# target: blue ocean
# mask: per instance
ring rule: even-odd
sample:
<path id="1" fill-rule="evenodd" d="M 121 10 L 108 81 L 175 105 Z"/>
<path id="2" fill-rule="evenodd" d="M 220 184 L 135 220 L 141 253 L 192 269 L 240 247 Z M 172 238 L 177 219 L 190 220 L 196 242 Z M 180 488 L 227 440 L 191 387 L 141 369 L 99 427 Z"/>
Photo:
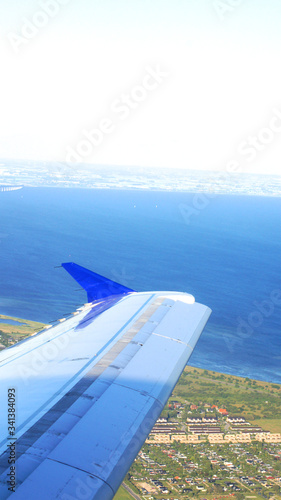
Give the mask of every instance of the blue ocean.
<path id="1" fill-rule="evenodd" d="M 49 323 L 71 312 L 80 304 L 86 302 L 86 295 L 62 268 L 56 268 L 63 262 L 72 261 L 136 290 L 177 290 L 192 293 L 198 301 L 212 307 L 213 313 L 190 360 L 190 365 L 232 374 L 281 383 L 281 198 L 271 197 L 220 195 L 210 198 L 195 198 L 195 194 L 182 192 L 41 188 L 24 188 L 18 191 L 0 193 L 0 253 L 1 261 L 0 300 L 0 313 Z"/>

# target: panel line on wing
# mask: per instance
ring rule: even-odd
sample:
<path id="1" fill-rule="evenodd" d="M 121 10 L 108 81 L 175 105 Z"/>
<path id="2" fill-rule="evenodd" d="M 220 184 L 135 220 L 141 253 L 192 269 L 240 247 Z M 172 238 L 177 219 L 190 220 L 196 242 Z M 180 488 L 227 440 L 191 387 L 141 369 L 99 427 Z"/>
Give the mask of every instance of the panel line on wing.
<path id="1" fill-rule="evenodd" d="M 87 367 L 91 365 L 96 358 L 108 347 L 133 320 L 152 299 L 154 298 L 155 294 L 153 294 L 138 310 L 118 331 L 92 358 L 65 384 L 61 387 L 59 391 L 58 391 L 35 412 L 24 422 L 17 428 L 17 432 L 21 431 L 22 429 L 47 407 L 48 407 L 53 400 L 57 397 L 84 371 Z M 6 444 L 7 438 L 0 443 L 0 448 Z"/>
<path id="2" fill-rule="evenodd" d="M 17 356 L 14 354 L 12 354 L 4 359 L 4 360 L 0 361 L 0 369 L 5 366 L 29 354 L 37 349 L 41 348 L 48 343 L 57 339 L 62 336 L 67 334 L 73 330 L 80 329 L 76 326 L 72 326 L 66 330 L 50 338 L 44 342 L 39 344 L 25 352 L 24 352 Z M 96 306 L 103 303 L 101 302 L 97 304 L 95 303 L 88 305 L 88 307 L 84 306 L 81 310 L 81 313 L 88 312 L 81 320 L 78 326 L 89 321 L 88 315 L 91 313 L 92 309 L 95 311 Z M 114 297 L 110 302 L 109 305 L 111 308 L 117 301 L 121 302 L 124 300 L 124 296 Z M 45 329 L 35 334 L 37 335 L 32 335 L 32 339 L 47 332 L 51 334 L 51 330 Z M 6 349 L 10 349 L 15 348 L 20 345 L 27 342 L 31 339 L 28 338 Z M 99 310 L 98 314 L 100 314 L 106 310 L 106 308 L 103 310 Z M 10 358 L 12 358 L 11 360 L 5 363 L 3 362 Z M 53 326 L 53 328 L 57 328 L 58 324 Z M 91 320 L 95 319 L 97 316 L 97 313 L 94 318 L 91 318 Z M 68 318 L 73 320 L 75 318 Z"/>
<path id="3" fill-rule="evenodd" d="M 80 471 L 90 475 L 91 476 L 100 480 L 101 481 L 110 488 L 113 493 L 114 495 L 115 493 L 113 489 L 108 482 L 98 476 L 99 475 L 93 474 L 89 474 L 88 471 L 85 470 L 76 466 L 67 464 L 67 463 L 57 460 L 53 459 L 55 458 L 49 458 L 48 456 L 47 460 L 54 463 L 58 463 L 65 466 L 75 470 L 79 470 Z"/>
<path id="4" fill-rule="evenodd" d="M 119 387 L 121 387 L 128 390 L 133 391 L 140 394 L 146 396 L 150 396 L 148 397 L 154 400 L 154 401 L 159 403 L 162 404 L 161 400 L 151 394 L 150 394 L 145 391 L 128 386 L 128 385 L 117 382 L 114 382 L 115 385 Z"/>
<path id="5" fill-rule="evenodd" d="M 75 403 L 84 394 L 88 400 L 88 404 L 83 401 L 84 409 L 84 414 L 91 408 L 114 381 L 121 371 L 129 362 L 131 358 L 127 360 L 127 364 L 122 368 L 116 370 L 115 377 L 111 372 L 110 379 L 103 380 L 102 375 L 108 368 L 113 367 L 112 364 L 120 353 L 125 349 L 132 340 L 141 330 L 149 319 L 162 304 L 165 299 L 159 300 L 159 296 L 156 301 L 152 302 L 143 314 L 139 317 L 112 348 L 85 374 L 83 378 L 74 385 L 71 390 L 67 393 L 45 414 L 29 429 L 17 440 L 17 461 L 29 450 L 34 446 L 34 445 L 53 425 L 56 426 L 56 421 L 66 414 L 73 417 L 73 427 L 81 416 L 76 415 L 71 409 Z M 32 463 L 34 471 L 46 457 L 46 454 L 51 452 L 59 443 L 64 437 L 64 435 L 59 435 L 53 428 L 52 439 L 52 445 L 49 449 L 45 449 L 45 454 L 40 456 L 36 455 L 35 448 L 33 453 L 36 457 L 36 462 Z M 98 397 L 90 397 L 86 393 L 89 388 L 94 386 L 95 382 L 100 378 L 104 386 Z M 0 472 L 2 474 L 1 483 L 7 467 L 7 452 L 4 452 L 0 458 Z M 141 344 L 135 342 L 135 347 L 133 355 L 141 348 Z M 144 306 L 153 299 L 154 295 L 142 305 Z M 168 311 L 163 310 L 161 316 L 161 320 Z"/>
<path id="6" fill-rule="evenodd" d="M 5 363 L 0 362 L 0 369 L 5 366 L 29 354 L 39 348 L 54 340 L 55 340 L 63 335 L 67 334 L 74 329 L 71 326 L 70 328 L 51 338 L 29 350 L 23 353 L 16 357 L 13 357 L 13 359 Z M 40 332 L 40 334 L 42 333 L 46 333 L 44 332 Z M 4 361 L 9 358 L 5 358 L 6 359 L 2 361 Z M 11 346 L 14 347 L 16 347 L 16 343 L 15 346 Z M 11 356 L 8 357 L 10 358 Z M 1 443 L 0 445 L 1 447 Z"/>
<path id="7" fill-rule="evenodd" d="M 160 334 L 153 332 L 152 335 L 164 338 L 168 340 L 170 340 L 184 345 L 191 348 L 193 351 L 193 347 L 189 344 L 184 342 L 179 339 L 174 338 Z"/>

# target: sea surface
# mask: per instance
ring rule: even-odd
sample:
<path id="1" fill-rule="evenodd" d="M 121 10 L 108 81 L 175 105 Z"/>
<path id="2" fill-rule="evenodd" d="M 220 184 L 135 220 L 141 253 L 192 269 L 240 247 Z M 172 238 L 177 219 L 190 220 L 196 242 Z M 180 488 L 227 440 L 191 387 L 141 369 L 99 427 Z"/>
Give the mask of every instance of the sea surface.
<path id="1" fill-rule="evenodd" d="M 198 301 L 210 306 L 213 312 L 190 360 L 190 365 L 232 374 L 281 383 L 281 197 L 267 197 L 226 195 L 207 196 L 189 193 L 148 191 L 42 188 L 24 188 L 18 191 L 0 192 L 0 314 L 49 323 L 73 311 L 77 306 L 87 301 L 84 291 L 79 290 L 79 285 L 61 268 L 56 268 L 63 262 L 72 261 L 136 290 L 177 290 L 192 293 Z"/>

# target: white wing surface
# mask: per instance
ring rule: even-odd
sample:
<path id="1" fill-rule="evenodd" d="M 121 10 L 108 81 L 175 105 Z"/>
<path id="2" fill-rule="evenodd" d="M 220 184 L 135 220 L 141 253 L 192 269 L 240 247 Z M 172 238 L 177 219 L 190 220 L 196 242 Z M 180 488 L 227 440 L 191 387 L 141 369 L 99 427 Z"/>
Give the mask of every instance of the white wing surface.
<path id="1" fill-rule="evenodd" d="M 146 292 L 138 293 L 122 289 L 121 293 L 111 285 L 109 295 L 98 298 L 76 311 L 72 316 L 48 329 L 0 353 L 0 499 L 4 500 L 12 496 L 13 500 L 92 499 L 104 500 L 112 499 L 130 466 L 162 410 L 185 366 L 210 315 L 210 308 L 196 302 L 190 294 L 171 292 Z"/>

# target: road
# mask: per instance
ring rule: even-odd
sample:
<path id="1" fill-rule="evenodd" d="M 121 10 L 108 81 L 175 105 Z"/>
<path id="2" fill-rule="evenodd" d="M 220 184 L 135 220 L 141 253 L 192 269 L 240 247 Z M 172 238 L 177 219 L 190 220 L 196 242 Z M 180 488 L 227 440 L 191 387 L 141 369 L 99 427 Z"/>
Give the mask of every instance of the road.
<path id="1" fill-rule="evenodd" d="M 125 490 L 136 500 L 142 500 L 140 496 L 139 496 L 135 493 L 134 492 L 132 489 L 123 482 L 122 485 Z"/>

